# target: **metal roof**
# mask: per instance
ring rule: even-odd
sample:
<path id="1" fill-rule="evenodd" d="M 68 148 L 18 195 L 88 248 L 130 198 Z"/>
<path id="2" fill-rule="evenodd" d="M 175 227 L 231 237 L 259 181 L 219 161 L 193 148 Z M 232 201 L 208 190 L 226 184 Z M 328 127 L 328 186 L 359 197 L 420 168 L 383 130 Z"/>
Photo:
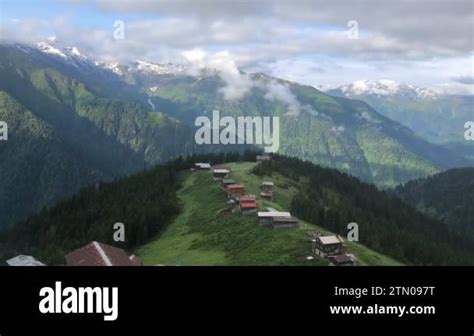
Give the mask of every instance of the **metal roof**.
<path id="1" fill-rule="evenodd" d="M 214 169 L 213 172 L 216 173 L 228 173 L 231 171 L 228 169 Z"/>
<path id="2" fill-rule="evenodd" d="M 319 237 L 320 240 L 322 244 L 326 245 L 327 244 L 335 244 L 342 243 L 342 242 L 337 236 L 331 235 L 333 236 L 323 236 Z"/>
<path id="3" fill-rule="evenodd" d="M 12 258 L 6 261 L 9 266 L 47 266 L 41 262 L 33 257 L 31 256 L 23 255 L 19 255 L 17 256 Z"/>
<path id="4" fill-rule="evenodd" d="M 258 217 L 291 217 L 291 214 L 288 212 L 268 211 L 270 212 L 258 212 Z"/>

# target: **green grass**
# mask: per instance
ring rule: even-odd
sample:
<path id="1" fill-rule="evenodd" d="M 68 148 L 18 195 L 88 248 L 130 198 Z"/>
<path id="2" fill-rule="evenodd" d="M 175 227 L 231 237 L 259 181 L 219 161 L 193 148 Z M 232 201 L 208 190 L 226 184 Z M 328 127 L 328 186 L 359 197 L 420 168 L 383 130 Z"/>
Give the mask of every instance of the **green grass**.
<path id="1" fill-rule="evenodd" d="M 209 172 L 186 173 L 182 177 L 182 187 L 178 193 L 183 205 L 183 211 L 160 236 L 139 248 L 136 252 L 143 260 L 146 265 L 309 265 L 327 265 L 327 260 L 318 258 L 311 261 L 305 260 L 310 253 L 310 243 L 305 234 L 306 229 L 317 229 L 325 233 L 329 232 L 309 223 L 300 220 L 298 228 L 275 230 L 258 226 L 256 214 L 243 216 L 231 206 L 227 204 L 227 197 Z M 288 210 L 293 196 L 298 187 L 294 182 L 276 173 L 269 177 L 259 177 L 250 172 L 256 163 L 244 162 L 223 165 L 231 169 L 231 178 L 245 185 L 247 192 L 258 196 L 260 209 L 265 210 L 268 206 L 281 210 Z M 348 242 L 349 250 L 358 257 L 360 265 L 400 265 L 396 261 L 356 243 Z M 274 181 L 274 200 L 271 202 L 260 199 L 260 185 L 264 181 Z"/>

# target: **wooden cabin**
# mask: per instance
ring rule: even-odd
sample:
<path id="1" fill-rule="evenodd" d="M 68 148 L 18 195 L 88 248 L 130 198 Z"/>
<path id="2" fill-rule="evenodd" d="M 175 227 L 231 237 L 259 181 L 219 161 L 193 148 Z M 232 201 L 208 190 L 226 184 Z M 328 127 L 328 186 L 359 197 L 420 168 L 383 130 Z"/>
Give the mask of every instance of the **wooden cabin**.
<path id="1" fill-rule="evenodd" d="M 270 211 L 266 211 L 268 212 L 258 212 L 258 222 L 260 226 L 266 226 L 271 227 L 273 223 L 273 219 L 277 217 L 291 217 L 291 214 L 288 212 Z"/>
<path id="2" fill-rule="evenodd" d="M 78 249 L 77 249 L 65 256 L 66 262 L 68 266 L 137 266 L 143 264 L 136 256 L 129 257 L 123 249 L 99 242 L 94 241 Z"/>
<path id="3" fill-rule="evenodd" d="M 226 191 L 229 198 L 236 199 L 237 201 L 241 198 L 240 197 L 246 194 L 245 187 L 244 185 L 238 184 L 231 184 L 226 187 Z"/>
<path id="4" fill-rule="evenodd" d="M 271 192 L 273 191 L 274 183 L 272 182 L 263 182 L 261 186 L 262 191 L 267 192 Z"/>
<path id="5" fill-rule="evenodd" d="M 333 255 L 328 257 L 331 266 L 357 266 L 357 260 L 355 256 L 351 254 L 342 254 L 338 255 Z"/>
<path id="6" fill-rule="evenodd" d="M 313 253 L 322 257 L 334 255 L 341 255 L 344 251 L 344 244 L 342 238 L 337 236 L 333 235 L 331 236 L 322 236 L 312 239 L 313 245 Z"/>
<path id="7" fill-rule="evenodd" d="M 239 206 L 240 210 L 243 215 L 251 214 L 257 212 L 258 208 L 258 204 L 255 198 L 256 197 L 245 195 L 247 196 L 241 196 L 239 202 Z"/>
<path id="8" fill-rule="evenodd" d="M 230 170 L 228 169 L 214 169 L 213 172 L 213 176 L 215 180 L 219 180 L 222 179 L 227 178 L 230 172 Z"/>
<path id="9" fill-rule="evenodd" d="M 291 217 L 274 217 L 272 221 L 271 227 L 274 229 L 285 228 L 289 228 L 296 227 L 298 223 L 298 219 L 294 217 L 290 216 Z"/>
<path id="10" fill-rule="evenodd" d="M 249 195 L 244 195 L 240 198 L 239 203 L 241 204 L 243 203 L 256 202 L 256 200 L 255 196 Z"/>
<path id="11" fill-rule="evenodd" d="M 273 193 L 271 192 L 261 192 L 260 195 L 263 199 L 269 200 L 273 200 Z"/>
<path id="12" fill-rule="evenodd" d="M 211 168 L 211 167 L 210 163 L 195 163 L 195 169 L 198 170 L 210 170 Z"/>
<path id="13" fill-rule="evenodd" d="M 229 185 L 236 184 L 235 180 L 233 179 L 227 178 L 225 178 L 221 180 L 221 185 L 224 189 L 225 188 Z"/>

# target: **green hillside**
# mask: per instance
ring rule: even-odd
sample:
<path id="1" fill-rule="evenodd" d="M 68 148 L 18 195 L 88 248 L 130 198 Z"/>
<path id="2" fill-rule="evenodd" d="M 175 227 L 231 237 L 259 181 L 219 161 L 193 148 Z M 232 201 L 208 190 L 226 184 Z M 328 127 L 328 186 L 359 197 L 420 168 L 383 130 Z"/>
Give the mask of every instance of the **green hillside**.
<path id="1" fill-rule="evenodd" d="M 356 94 L 352 92 L 342 92 L 340 88 L 328 91 L 331 95 L 347 97 L 353 99 L 360 99 L 366 102 L 381 114 L 408 127 L 416 132 L 420 136 L 431 143 L 440 144 L 461 156 L 469 158 L 471 167 L 474 157 L 474 143 L 464 140 L 464 123 L 472 119 L 474 112 L 474 100 L 472 96 L 466 95 L 430 95 L 425 97 L 399 94 L 388 95 L 366 94 Z"/>
<path id="2" fill-rule="evenodd" d="M 411 181 L 395 189 L 394 193 L 408 203 L 416 207 L 422 212 L 449 224 L 450 229 L 466 236 L 474 236 L 474 168 L 461 168 L 459 169 L 453 169 L 422 179 Z"/>
<path id="3" fill-rule="evenodd" d="M 186 173 L 182 175 L 183 185 L 177 194 L 183 205 L 183 211 L 160 236 L 135 251 L 147 265 L 163 264 L 168 265 L 327 265 L 327 260 L 318 258 L 309 261 L 305 259 L 310 253 L 311 244 L 304 230 L 318 230 L 329 235 L 328 231 L 303 221 L 294 229 L 270 229 L 258 226 L 256 214 L 243 216 L 230 205 L 226 204 L 228 198 L 219 186 L 219 182 L 214 181 L 210 172 Z M 256 163 L 247 162 L 224 164 L 232 170 L 231 177 L 240 183 L 244 183 L 248 193 L 258 195 L 262 181 L 270 179 L 275 182 L 274 202 L 266 201 L 259 198 L 259 207 L 263 212 L 268 206 L 282 211 L 290 208 L 292 197 L 296 194 L 298 186 L 289 179 L 275 173 L 270 177 L 260 177 L 251 172 Z M 349 249 L 358 257 L 360 265 L 401 265 L 397 261 L 367 248 L 360 244 L 348 242 Z"/>
<path id="4" fill-rule="evenodd" d="M 53 204 L 66 196 L 70 196 L 84 186 L 98 181 L 107 175 L 102 171 L 82 160 L 68 147 L 63 144 L 60 137 L 53 127 L 27 109 L 5 92 L 0 91 L 0 120 L 8 122 L 9 131 L 9 140 L 0 142 L 0 229 L 3 223 L 10 223 L 31 213 L 38 211 L 44 206 Z"/>
<path id="5" fill-rule="evenodd" d="M 148 166 L 167 161 L 189 153 L 216 150 L 212 147 L 197 147 L 189 127 L 166 114 L 156 111 L 150 111 L 150 105 L 142 103 L 138 89 L 128 87 L 115 77 L 100 71 L 81 72 L 73 66 L 68 67 L 30 49 L 28 54 L 12 46 L 0 45 L 0 119 L 9 125 L 9 140 L 0 142 L 0 229 L 64 198 L 73 194 L 83 187 L 102 180 L 108 180 L 136 172 Z"/>
<path id="6" fill-rule="evenodd" d="M 348 242 L 349 250 L 357 256 L 361 265 L 386 265 L 399 264 L 393 260 L 412 265 L 471 265 L 474 259 L 473 235 L 461 235 L 442 222 L 424 215 L 395 197 L 355 178 L 333 169 L 317 166 L 309 162 L 277 155 L 272 160 L 255 165 L 255 152 L 206 154 L 178 159 L 132 176 L 82 189 L 79 193 L 0 232 L 0 261 L 19 254 L 33 255 L 49 264 L 63 264 L 65 254 L 94 240 L 110 244 L 136 252 L 150 265 L 160 264 L 171 265 L 217 264 L 234 265 L 291 265 L 326 264 L 325 260 L 306 261 L 311 248 L 305 229 L 334 233 L 346 237 L 348 222 L 359 223 L 359 244 Z M 196 162 L 208 162 L 231 167 L 233 179 L 245 184 L 248 192 L 259 196 L 259 186 L 264 179 L 274 181 L 276 190 L 274 202 L 260 201 L 260 208 L 270 207 L 288 211 L 301 220 L 297 229 L 271 229 L 258 227 L 255 215 L 242 216 L 226 204 L 227 198 L 209 172 L 190 173 L 189 169 Z M 113 225 L 117 222 L 125 223 L 127 240 L 118 243 L 113 240 Z"/>
<path id="7" fill-rule="evenodd" d="M 256 86 L 241 99 L 225 100 L 220 90 L 226 85 L 218 76 L 204 76 L 198 79 L 189 77 L 158 81 L 152 85 L 159 85 L 159 90 L 152 94 L 151 98 L 159 109 L 192 126 L 196 117 L 202 115 L 211 116 L 213 109 L 219 109 L 221 116 L 280 116 L 280 148 L 279 153 L 300 158 L 345 172 L 382 187 L 391 187 L 414 178 L 431 175 L 445 168 L 466 164 L 465 160 L 438 146 L 433 145 L 416 136 L 411 130 L 383 116 L 362 101 L 330 96 L 314 88 L 261 75 L 251 77 Z M 278 85 L 291 93 L 298 102 L 299 112 L 288 114 L 288 104 L 277 99 L 268 99 L 264 85 Z"/>

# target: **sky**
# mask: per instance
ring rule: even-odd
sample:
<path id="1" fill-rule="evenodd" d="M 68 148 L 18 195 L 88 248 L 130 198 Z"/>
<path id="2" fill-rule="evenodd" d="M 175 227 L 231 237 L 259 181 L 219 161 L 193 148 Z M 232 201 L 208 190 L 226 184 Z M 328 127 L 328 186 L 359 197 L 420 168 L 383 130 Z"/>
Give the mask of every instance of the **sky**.
<path id="1" fill-rule="evenodd" d="M 169 61 L 177 63 L 193 62 L 205 66 L 220 66 L 230 70 L 230 75 L 237 68 L 249 71 L 261 71 L 271 75 L 324 89 L 331 88 L 358 80 L 372 80 L 389 79 L 456 94 L 474 94 L 474 0 L 416 0 L 381 1 L 371 0 L 349 1 L 265 0 L 256 1 L 202 0 L 35 0 L 0 0 L 0 38 L 2 42 L 19 42 L 33 44 L 55 35 L 62 45 L 78 47 L 82 53 L 99 60 L 124 63 L 136 59 L 152 62 Z M 123 38 L 114 38 L 117 20 L 123 24 Z"/>

